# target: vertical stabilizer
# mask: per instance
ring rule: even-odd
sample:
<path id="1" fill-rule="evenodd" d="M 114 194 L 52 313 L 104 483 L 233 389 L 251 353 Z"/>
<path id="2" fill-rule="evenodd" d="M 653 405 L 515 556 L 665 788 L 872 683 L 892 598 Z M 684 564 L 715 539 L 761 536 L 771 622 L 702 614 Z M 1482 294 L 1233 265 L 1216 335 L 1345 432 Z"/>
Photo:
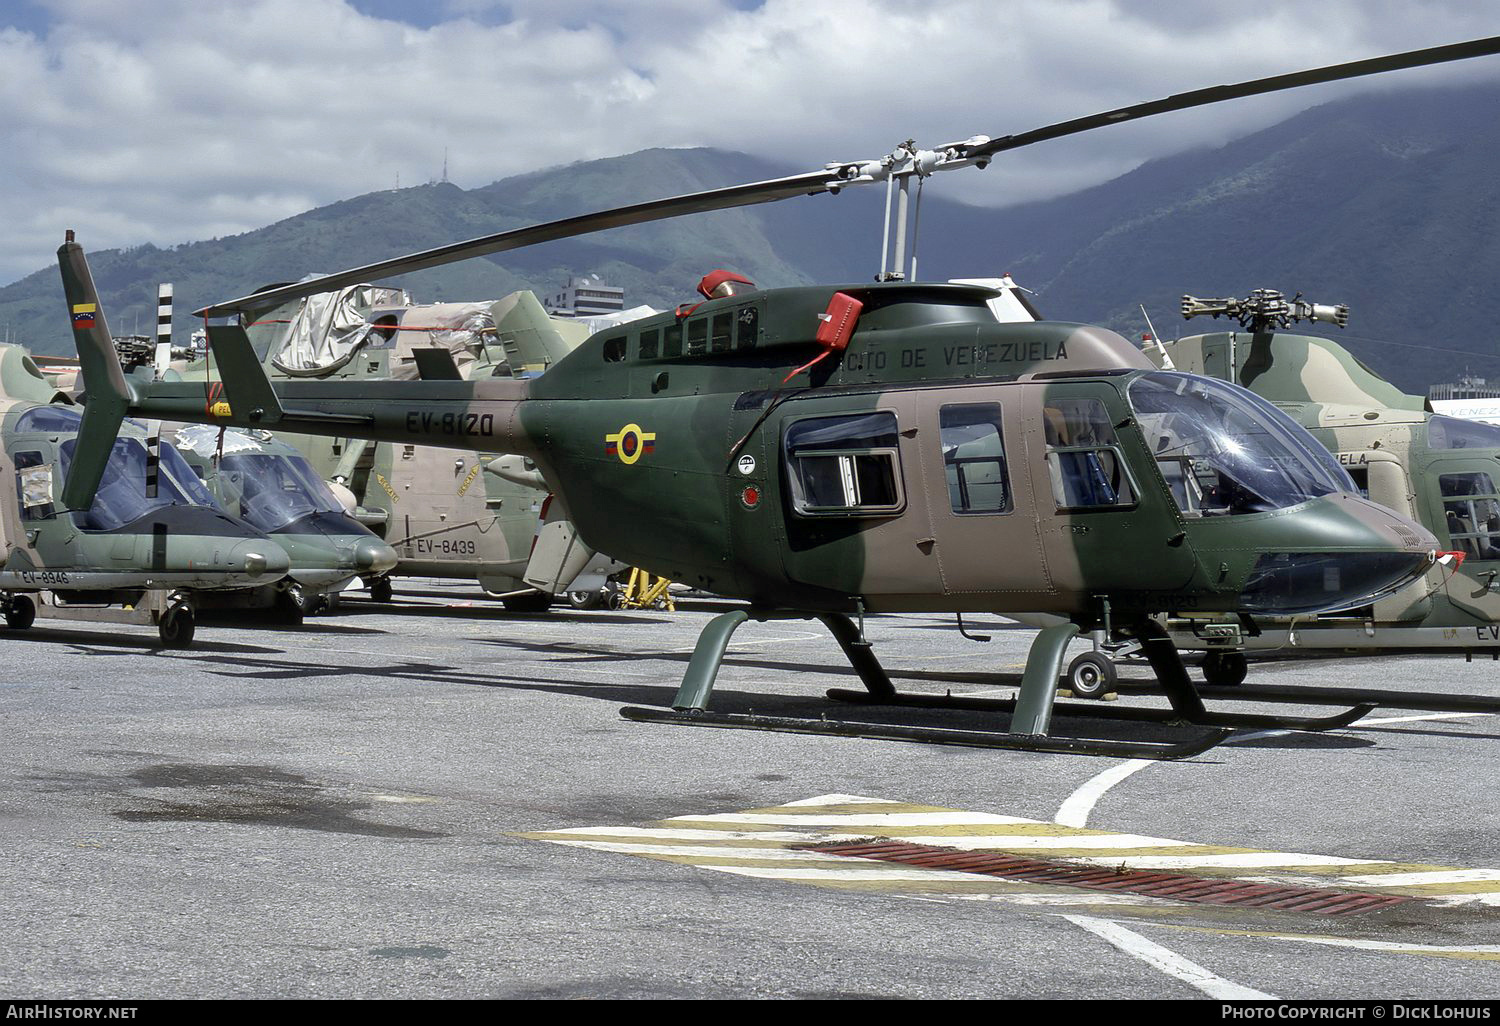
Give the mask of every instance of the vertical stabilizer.
<path id="1" fill-rule="evenodd" d="M 513 373 L 518 376 L 525 372 L 540 372 L 563 358 L 588 336 L 588 329 L 582 325 L 563 323 L 549 316 L 533 293 L 521 290 L 496 303 L 492 310 L 498 339 L 505 352 Z"/>
<path id="2" fill-rule="evenodd" d="M 134 397 L 115 350 L 82 247 L 73 241 L 73 232 L 68 230 L 67 240 L 57 253 L 87 399 L 78 442 L 62 498 L 68 509 L 89 509 L 107 465 L 117 433 Z"/>

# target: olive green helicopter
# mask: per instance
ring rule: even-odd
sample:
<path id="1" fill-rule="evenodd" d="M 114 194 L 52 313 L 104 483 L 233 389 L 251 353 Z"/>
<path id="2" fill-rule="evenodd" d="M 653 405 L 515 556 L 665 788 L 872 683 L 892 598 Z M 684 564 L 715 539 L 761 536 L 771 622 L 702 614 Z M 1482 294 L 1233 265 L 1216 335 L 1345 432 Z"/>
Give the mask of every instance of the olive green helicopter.
<path id="1" fill-rule="evenodd" d="M 1282 89 L 1500 52 L 1500 37 L 1196 91 L 996 139 L 977 137 L 926 151 L 909 142 L 882 159 L 835 163 L 804 174 L 658 200 L 521 228 L 258 293 L 197 311 L 206 318 L 238 317 L 206 328 L 222 379 L 222 397 L 195 383 L 132 383 L 121 374 L 100 323 L 75 324 L 74 336 L 92 395 L 84 431 L 94 461 L 126 414 L 501 452 L 532 459 L 588 547 L 745 605 L 717 615 L 702 631 L 671 709 L 623 708 L 627 718 L 659 722 L 842 734 L 1029 750 L 1165 758 L 1200 752 L 1239 726 L 1329 727 L 1350 722 L 1373 706 L 1318 720 L 1207 711 L 1156 614 L 1204 610 L 1257 617 L 1363 606 L 1425 575 L 1439 555 L 1436 537 L 1418 523 L 1363 498 L 1341 465 L 1275 406 L 1235 384 L 1156 368 L 1130 341 L 1100 327 L 1057 321 L 997 321 L 990 286 L 920 283 L 905 261 L 912 181 L 939 171 L 986 164 L 1011 149 L 1131 119 Z M 884 181 L 889 249 L 875 284 L 764 289 L 722 270 L 699 283 L 703 301 L 597 333 L 538 378 L 385 382 L 288 381 L 271 386 L 243 324 L 291 297 L 609 228 Z M 1008 709 L 1008 731 L 962 730 L 722 713 L 706 708 L 730 637 L 748 619 L 816 618 L 828 628 L 869 693 L 830 692 L 879 703 Z M 1065 619 L 1038 632 L 1013 704 L 899 694 L 863 635 L 863 615 L 887 612 L 1013 612 L 1049 612 Z M 1139 640 L 1173 708 L 1117 711 L 1139 719 L 1184 720 L 1208 728 L 1182 741 L 1117 740 L 1052 734 L 1055 689 L 1068 641 L 1091 630 Z M 58 254 L 69 309 L 99 303 L 83 252 L 70 236 Z M 1204 516 L 1173 498 L 1185 475 L 1223 495 L 1224 515 Z M 97 466 L 81 456 L 64 499 L 85 504 Z"/>
<path id="2" fill-rule="evenodd" d="M 160 439 L 159 427 L 126 423 L 106 455 L 102 481 L 92 502 L 75 512 L 61 508 L 61 492 L 76 455 L 82 415 L 69 396 L 49 383 L 26 351 L 15 345 L 0 346 L 0 473 L 14 476 L 14 487 L 0 488 L 0 541 L 5 545 L 0 570 L 0 611 L 13 631 L 31 628 L 39 612 L 54 618 L 154 624 L 164 647 L 183 648 L 193 643 L 198 610 L 247 589 L 275 587 L 291 567 L 288 553 L 266 534 L 223 513 L 176 448 Z"/>
<path id="3" fill-rule="evenodd" d="M 198 593 L 195 604 L 199 610 L 242 611 L 268 610 L 283 623 L 298 626 L 306 615 L 332 605 L 337 595 L 353 578 L 383 575 L 396 564 L 396 552 L 345 512 L 343 504 L 298 451 L 264 431 L 152 422 L 152 454 L 163 442 L 174 450 L 173 458 L 193 472 L 220 509 L 249 527 L 272 538 L 286 553 L 291 563 L 285 576 L 257 584 Z M 197 346 L 177 347 L 171 343 L 173 285 L 158 286 L 158 320 L 156 338 L 140 335 L 112 337 L 113 346 L 127 375 L 142 381 L 181 380 L 180 369 L 190 366 L 201 350 Z M 78 389 L 77 369 L 58 366 L 50 377 L 61 389 Z"/>

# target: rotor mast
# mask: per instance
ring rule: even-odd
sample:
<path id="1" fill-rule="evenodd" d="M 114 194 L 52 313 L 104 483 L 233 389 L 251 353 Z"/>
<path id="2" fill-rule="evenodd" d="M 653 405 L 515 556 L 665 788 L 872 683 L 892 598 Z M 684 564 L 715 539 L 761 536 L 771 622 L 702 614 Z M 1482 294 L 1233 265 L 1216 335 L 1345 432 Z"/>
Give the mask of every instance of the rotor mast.
<path id="1" fill-rule="evenodd" d="M 984 168 L 990 163 L 989 155 L 971 156 L 970 152 L 991 141 L 990 137 L 979 135 L 931 149 L 919 149 L 915 140 L 907 140 L 887 155 L 876 160 L 826 164 L 826 169 L 832 176 L 827 190 L 835 194 L 845 186 L 886 182 L 887 188 L 880 268 L 876 281 L 916 280 L 916 232 L 920 214 L 921 182 L 936 172 L 973 166 Z M 913 179 L 919 184 L 916 201 L 911 201 L 910 192 Z M 911 249 L 909 270 L 906 257 L 909 236 Z M 890 240 L 893 219 L 895 223 L 895 241 Z"/>

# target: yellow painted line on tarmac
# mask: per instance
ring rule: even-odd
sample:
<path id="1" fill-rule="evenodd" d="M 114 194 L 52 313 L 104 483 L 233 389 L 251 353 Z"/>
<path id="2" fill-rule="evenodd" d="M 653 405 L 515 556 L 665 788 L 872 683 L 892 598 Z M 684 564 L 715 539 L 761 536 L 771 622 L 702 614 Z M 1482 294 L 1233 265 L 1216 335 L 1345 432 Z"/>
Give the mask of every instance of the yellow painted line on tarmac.
<path id="1" fill-rule="evenodd" d="M 610 853 L 652 858 L 709 870 L 820 885 L 888 890 L 906 885 L 927 895 L 947 888 L 956 895 L 982 893 L 998 901 L 1020 896 L 1073 895 L 1067 902 L 1134 905 L 1143 909 L 1180 904 L 1152 897 L 1040 884 L 1024 884 L 982 874 L 810 852 L 813 845 L 869 839 L 1041 859 L 1073 865 L 1148 871 L 1165 870 L 1286 887 L 1324 888 L 1414 897 L 1437 905 L 1500 905 L 1500 869 L 1444 867 L 1329 854 L 1279 852 L 1255 848 L 1205 844 L 854 795 L 830 794 L 779 805 L 734 812 L 684 815 L 645 825 L 591 825 L 519 834 L 525 838 Z"/>

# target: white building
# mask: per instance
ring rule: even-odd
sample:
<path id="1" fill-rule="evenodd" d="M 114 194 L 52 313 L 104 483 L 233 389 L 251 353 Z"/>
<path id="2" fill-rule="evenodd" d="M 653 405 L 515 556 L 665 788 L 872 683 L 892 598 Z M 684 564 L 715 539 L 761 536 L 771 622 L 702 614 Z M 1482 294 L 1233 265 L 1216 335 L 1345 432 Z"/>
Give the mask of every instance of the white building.
<path id="1" fill-rule="evenodd" d="M 583 277 L 570 277 L 565 288 L 560 292 L 543 300 L 543 307 L 553 316 L 582 318 L 604 316 L 617 313 L 624 309 L 624 289 L 602 284 L 597 274 Z"/>

